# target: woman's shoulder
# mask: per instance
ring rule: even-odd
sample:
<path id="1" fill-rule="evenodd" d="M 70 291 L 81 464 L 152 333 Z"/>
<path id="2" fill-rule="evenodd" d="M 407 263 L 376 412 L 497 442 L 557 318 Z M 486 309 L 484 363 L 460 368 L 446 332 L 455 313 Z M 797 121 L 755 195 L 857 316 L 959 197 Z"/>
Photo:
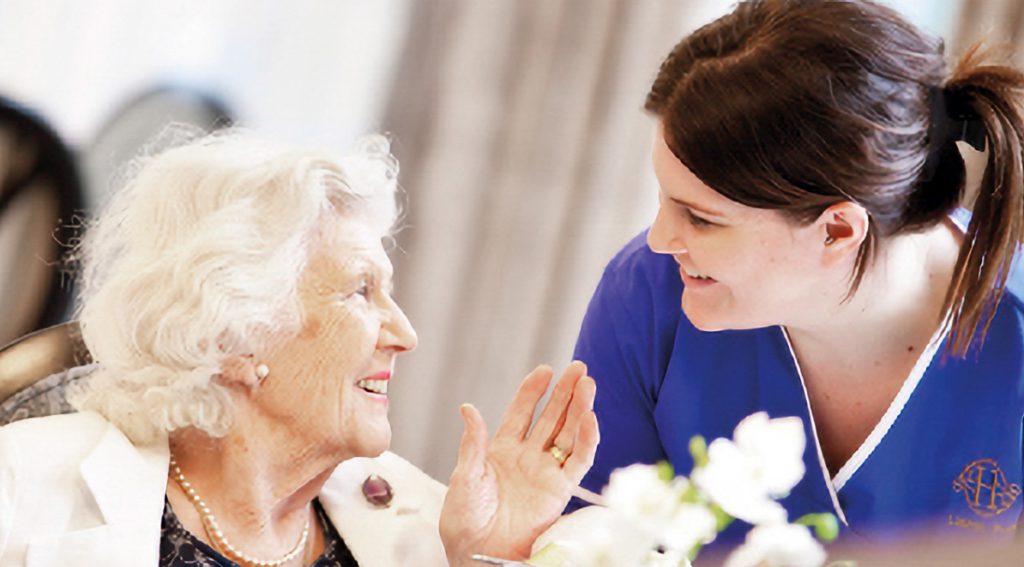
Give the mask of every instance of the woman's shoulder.
<path id="1" fill-rule="evenodd" d="M 1011 306 L 1019 315 L 1024 313 L 1024 250 L 1018 250 L 1011 265 L 1004 292 L 1004 300 L 1008 300 Z"/>
<path id="2" fill-rule="evenodd" d="M 1018 250 L 1011 264 L 1004 288 L 994 315 L 984 334 L 985 338 L 983 342 L 987 344 L 992 342 L 989 338 L 995 338 L 999 344 L 1004 346 L 1014 345 L 1017 351 L 1024 349 L 1024 256 L 1024 250 Z M 997 351 L 989 349 L 991 353 Z"/>
<path id="3" fill-rule="evenodd" d="M 1024 248 L 1018 248 L 1011 262 L 1009 273 L 1006 280 L 1003 295 L 1000 301 L 1000 309 L 1010 309 L 1019 318 L 1024 318 Z M 971 211 L 965 208 L 956 208 L 948 215 L 960 232 L 966 232 L 972 217 Z"/>
<path id="4" fill-rule="evenodd" d="M 386 452 L 376 458 L 350 458 L 338 466 L 320 492 L 320 501 L 328 516 L 360 564 L 446 566 L 444 550 L 438 537 L 438 524 L 446 488 L 417 467 L 393 453 Z"/>
<path id="5" fill-rule="evenodd" d="M 403 476 L 412 479 L 416 482 L 433 487 L 438 487 L 444 490 L 444 485 L 433 478 L 416 466 L 398 455 L 389 451 L 387 451 L 372 460 L 378 465 Z"/>
<path id="6" fill-rule="evenodd" d="M 356 497 L 364 499 L 372 508 L 373 504 L 363 492 L 363 487 L 371 477 L 381 478 L 394 496 L 404 500 L 414 496 L 417 501 L 424 501 L 432 507 L 442 501 L 446 490 L 445 486 L 408 461 L 388 450 L 379 456 L 373 458 L 363 457 L 346 460 L 338 466 L 325 486 L 325 490 L 340 490 L 347 494 L 354 494 L 351 487 L 358 487 L 359 491 Z"/>
<path id="7" fill-rule="evenodd" d="M 0 427 L 0 435 L 52 434 L 62 432 L 66 434 L 68 428 L 76 428 L 78 434 L 86 435 L 92 432 L 105 430 L 111 423 L 102 416 L 92 411 L 81 411 L 19 420 Z"/>
<path id="8" fill-rule="evenodd" d="M 27 469 L 54 472 L 56 468 L 77 466 L 91 451 L 112 425 L 100 415 L 93 412 L 78 412 L 65 414 L 25 419 L 0 427 L 0 467 Z"/>
<path id="9" fill-rule="evenodd" d="M 20 558 L 36 549 L 52 564 L 99 564 L 92 559 L 100 557 L 105 565 L 132 565 L 156 562 L 143 560 L 156 550 L 148 544 L 150 536 L 158 537 L 160 515 L 166 479 L 167 444 L 136 448 L 114 425 L 92 411 L 22 420 L 0 428 L 0 564 L 21 564 Z M 117 537 L 118 545 L 115 562 L 105 546 L 112 542 Z M 61 559 L 74 556 L 77 561 L 69 562 Z"/>

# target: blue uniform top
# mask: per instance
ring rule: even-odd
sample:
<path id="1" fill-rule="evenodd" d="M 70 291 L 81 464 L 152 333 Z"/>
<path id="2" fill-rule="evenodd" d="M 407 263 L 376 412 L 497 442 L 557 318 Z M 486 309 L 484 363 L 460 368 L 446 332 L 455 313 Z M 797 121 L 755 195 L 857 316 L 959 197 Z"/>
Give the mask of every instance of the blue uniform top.
<path id="1" fill-rule="evenodd" d="M 788 340 L 781 327 L 736 331 L 702 332 L 690 324 L 679 306 L 683 287 L 674 258 L 649 251 L 643 233 L 632 240 L 608 265 L 588 308 L 574 355 L 585 362 L 598 385 L 595 407 L 602 437 L 593 466 L 582 485 L 597 492 L 606 484 L 612 469 L 639 462 L 670 461 L 679 473 L 688 474 L 693 464 L 687 447 L 691 436 L 730 437 L 741 418 L 763 409 L 772 417 L 800 416 L 808 439 L 804 456 L 806 475 L 782 502 L 792 520 L 811 512 L 831 512 L 840 518 L 842 536 L 895 537 L 909 529 L 968 531 L 1006 537 L 1012 534 L 1022 510 L 1022 418 L 1024 414 L 1024 305 L 1024 273 L 1016 265 L 983 347 L 964 358 L 944 357 L 945 340 L 926 351 L 878 425 L 846 465 L 831 479 L 818 444 L 804 383 Z M 733 542 L 750 527 L 736 521 L 716 542 Z"/>

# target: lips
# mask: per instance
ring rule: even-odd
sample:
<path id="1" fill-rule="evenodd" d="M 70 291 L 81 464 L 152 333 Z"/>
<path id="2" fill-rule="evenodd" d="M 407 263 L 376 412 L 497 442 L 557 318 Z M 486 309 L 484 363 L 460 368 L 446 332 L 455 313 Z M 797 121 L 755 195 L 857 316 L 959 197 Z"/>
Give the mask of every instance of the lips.
<path id="1" fill-rule="evenodd" d="M 368 392 L 383 395 L 387 395 L 389 382 L 391 377 L 391 371 L 383 371 L 360 380 L 356 382 L 356 386 Z"/>
<path id="2" fill-rule="evenodd" d="M 690 258 L 688 254 L 672 254 L 673 258 L 679 267 L 680 271 L 680 275 L 687 279 L 701 281 L 716 281 L 708 275 L 698 271 L 698 270 L 689 266 Z"/>
<path id="3" fill-rule="evenodd" d="M 705 275 L 688 271 L 684 266 L 680 265 L 679 273 L 684 284 L 687 288 L 692 289 L 707 287 L 716 284 L 717 280 Z"/>
<path id="4" fill-rule="evenodd" d="M 693 270 L 689 269 L 685 265 L 680 264 L 681 269 L 685 274 L 691 278 L 702 280 L 708 280 L 715 281 L 711 277 Z"/>

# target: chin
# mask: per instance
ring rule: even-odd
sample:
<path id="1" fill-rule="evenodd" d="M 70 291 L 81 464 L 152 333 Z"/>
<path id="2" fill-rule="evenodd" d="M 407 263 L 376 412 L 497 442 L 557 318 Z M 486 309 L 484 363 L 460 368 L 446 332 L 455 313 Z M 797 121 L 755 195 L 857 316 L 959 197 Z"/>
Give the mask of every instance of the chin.
<path id="1" fill-rule="evenodd" d="M 683 298 L 681 305 L 684 314 L 691 324 L 700 331 L 711 332 L 726 330 L 735 328 L 725 324 L 724 318 L 710 310 L 706 308 L 688 306 L 687 301 Z"/>
<path id="2" fill-rule="evenodd" d="M 716 302 L 709 301 L 705 298 L 700 298 L 696 301 L 684 293 L 680 301 L 682 311 L 690 323 L 700 331 L 709 332 L 714 332 L 730 330 L 744 330 L 764 327 L 777 324 L 763 321 L 762 313 L 754 313 L 750 310 L 739 307 L 732 301 L 728 300 Z"/>
<path id="3" fill-rule="evenodd" d="M 353 456 L 374 458 L 378 456 L 389 449 L 391 440 L 391 432 L 389 425 L 382 429 L 365 430 L 360 432 L 359 438 L 348 446 L 354 447 Z"/>
<path id="4" fill-rule="evenodd" d="M 682 309 L 689 322 L 697 329 L 704 332 L 714 332 L 730 330 L 744 330 L 765 327 L 773 324 L 767 323 L 762 324 L 746 318 L 746 320 L 733 317 L 707 309 L 695 308 L 687 308 L 684 301 Z"/>
<path id="5" fill-rule="evenodd" d="M 360 457 L 370 458 L 374 458 L 378 457 L 388 450 L 389 446 L 385 445 L 380 447 L 361 452 Z"/>
<path id="6" fill-rule="evenodd" d="M 373 454 L 368 456 L 374 457 L 378 456 L 386 451 L 390 448 L 391 436 L 390 428 L 386 434 L 375 440 L 369 447 L 369 452 Z"/>
<path id="7" fill-rule="evenodd" d="M 704 332 L 715 332 L 732 329 L 732 327 L 726 326 L 713 321 L 708 321 L 693 318 L 688 316 L 688 318 L 693 326 L 697 329 Z"/>
<path id="8" fill-rule="evenodd" d="M 692 325 L 699 330 L 705 332 L 714 332 L 732 330 L 736 331 L 762 328 L 780 324 L 776 323 L 751 319 L 739 319 L 734 317 L 730 317 L 700 309 L 687 309 L 684 304 L 683 309 L 684 314 Z"/>

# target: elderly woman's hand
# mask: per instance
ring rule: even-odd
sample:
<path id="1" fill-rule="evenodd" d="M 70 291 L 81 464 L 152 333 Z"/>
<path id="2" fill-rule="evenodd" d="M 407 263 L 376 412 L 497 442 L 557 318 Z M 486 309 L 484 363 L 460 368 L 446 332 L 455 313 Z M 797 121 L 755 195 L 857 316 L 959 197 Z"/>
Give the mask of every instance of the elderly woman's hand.
<path id="1" fill-rule="evenodd" d="M 460 408 L 465 424 L 457 466 L 452 474 L 440 521 L 440 533 L 452 566 L 469 565 L 471 554 L 478 553 L 519 560 L 528 558 L 533 541 L 558 518 L 576 487 L 592 464 L 599 438 L 597 422 L 592 410 L 596 386 L 582 362 L 574 362 L 563 373 L 536 424 L 530 429 L 532 417 L 552 377 L 552 370 L 545 366 L 538 367 L 524 379 L 502 420 L 493 441 L 488 445 L 487 428 L 479 412 L 469 404 Z"/>

